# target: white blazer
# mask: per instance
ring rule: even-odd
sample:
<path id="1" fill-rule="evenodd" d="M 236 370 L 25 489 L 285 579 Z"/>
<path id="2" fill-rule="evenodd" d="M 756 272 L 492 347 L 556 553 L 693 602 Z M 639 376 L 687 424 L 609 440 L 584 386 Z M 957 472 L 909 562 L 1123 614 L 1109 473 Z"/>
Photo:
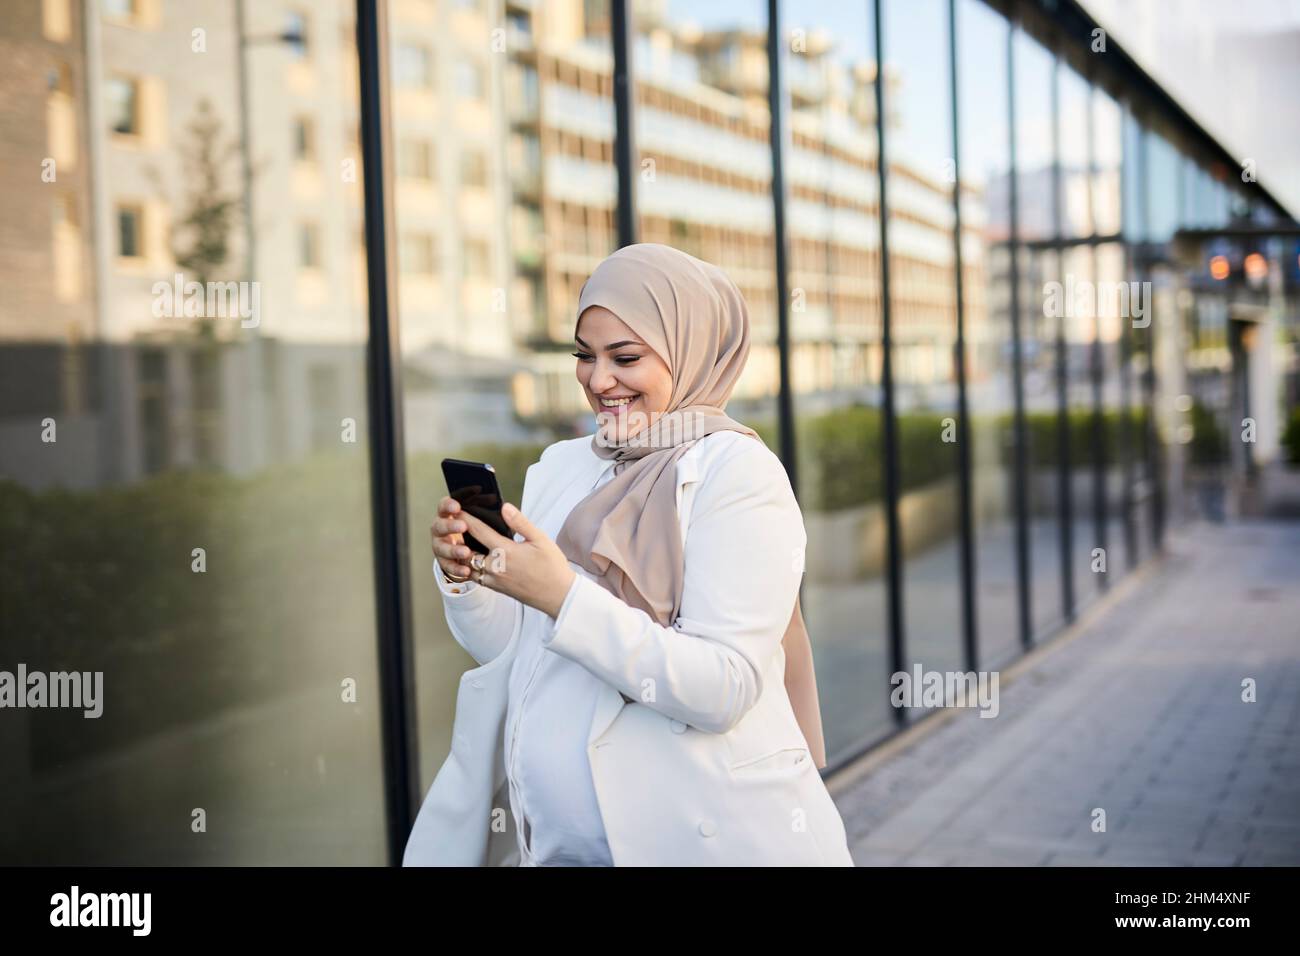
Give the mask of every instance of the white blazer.
<path id="1" fill-rule="evenodd" d="M 802 579 L 806 531 L 782 462 L 762 443 L 739 433 L 721 430 L 696 442 L 676 463 L 677 499 L 685 562 L 685 586 L 678 620 L 668 628 L 612 595 L 579 569 L 562 627 L 537 609 L 481 585 L 443 604 L 452 635 L 479 663 L 460 678 L 450 752 L 427 793 L 408 840 L 402 865 L 489 865 L 518 863 L 518 838 L 510 812 L 504 758 L 504 731 L 509 673 L 526 615 L 542 615 L 555 631 L 548 648 L 581 664 L 607 684 L 589 727 L 587 752 L 610 852 L 616 866 L 735 865 L 852 866 L 844 825 L 812 758 L 785 692 L 782 641 Z M 603 465 L 588 436 L 554 443 L 527 472 L 520 511 L 554 540 L 570 510 L 590 491 Z"/>

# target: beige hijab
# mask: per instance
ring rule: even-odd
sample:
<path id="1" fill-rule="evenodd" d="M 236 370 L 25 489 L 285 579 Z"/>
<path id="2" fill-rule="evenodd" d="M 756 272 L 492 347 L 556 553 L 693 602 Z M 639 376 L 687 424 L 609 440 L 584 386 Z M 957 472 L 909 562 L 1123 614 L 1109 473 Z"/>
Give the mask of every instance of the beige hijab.
<path id="1" fill-rule="evenodd" d="M 616 461 L 612 478 L 573 507 L 556 539 L 561 550 L 615 596 L 643 610 L 663 626 L 670 626 L 679 614 L 685 573 L 681 538 L 662 530 L 677 527 L 675 464 L 697 440 L 718 430 L 734 430 L 762 441 L 755 431 L 729 417 L 723 410 L 745 366 L 750 348 L 748 309 L 738 289 L 721 269 L 664 244 L 642 243 L 624 247 L 600 262 L 580 291 L 578 318 L 591 306 L 606 307 L 655 350 L 672 372 L 672 389 L 666 410 L 630 439 L 609 416 L 600 416 L 603 424 L 591 441 L 595 455 Z M 811 648 L 797 598 L 783 641 L 786 658 L 785 685 L 797 719 L 819 769 L 826 764 Z"/>

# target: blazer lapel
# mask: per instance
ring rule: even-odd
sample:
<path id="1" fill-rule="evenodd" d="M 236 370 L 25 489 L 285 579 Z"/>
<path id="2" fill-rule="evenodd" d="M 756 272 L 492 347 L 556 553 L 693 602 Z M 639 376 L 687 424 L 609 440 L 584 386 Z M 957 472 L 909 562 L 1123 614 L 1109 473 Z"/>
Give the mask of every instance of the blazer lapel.
<path id="1" fill-rule="evenodd" d="M 606 461 L 593 453 L 587 442 L 575 442 L 571 452 L 555 462 L 554 494 L 549 503 L 543 504 L 541 513 L 536 516 L 525 516 L 549 533 L 553 539 L 557 536 L 564 519 L 576 504 L 586 497 L 594 485 Z M 550 529 L 552 517 L 558 515 L 554 527 Z"/>

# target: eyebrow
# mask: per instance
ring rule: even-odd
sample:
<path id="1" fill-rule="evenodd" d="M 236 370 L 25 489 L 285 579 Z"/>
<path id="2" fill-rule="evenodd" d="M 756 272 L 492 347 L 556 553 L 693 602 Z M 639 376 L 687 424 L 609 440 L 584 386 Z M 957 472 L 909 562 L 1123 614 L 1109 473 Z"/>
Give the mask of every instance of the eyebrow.
<path id="1" fill-rule="evenodd" d="M 626 345 L 638 346 L 644 344 L 639 342 L 628 340 L 624 340 L 606 345 L 604 350 L 609 351 Z M 582 340 L 579 336 L 575 335 L 575 340 L 585 348 L 590 349 L 590 346 Z"/>

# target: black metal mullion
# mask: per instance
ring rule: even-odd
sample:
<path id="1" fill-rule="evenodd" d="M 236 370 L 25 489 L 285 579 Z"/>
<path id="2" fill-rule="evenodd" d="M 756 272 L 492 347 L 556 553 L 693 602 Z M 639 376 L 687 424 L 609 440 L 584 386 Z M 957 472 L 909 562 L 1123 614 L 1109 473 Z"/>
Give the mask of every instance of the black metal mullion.
<path id="1" fill-rule="evenodd" d="M 637 214 L 635 194 L 634 95 L 634 79 L 632 57 L 634 23 L 632 13 L 628 8 L 628 0 L 611 0 L 610 6 L 613 55 L 613 93 L 615 113 L 614 157 L 617 179 L 617 243 L 619 248 L 637 242 Z"/>
<path id="2" fill-rule="evenodd" d="M 360 132 L 363 172 L 369 334 L 366 353 L 372 521 L 382 759 L 384 776 L 387 841 L 390 864 L 400 864 L 419 799 L 418 759 L 408 563 L 400 373 L 400 345 L 392 257 L 394 226 L 391 202 L 390 137 L 387 4 L 382 0 L 357 0 L 356 31 L 359 69 Z"/>
<path id="3" fill-rule="evenodd" d="M 955 0 L 948 0 L 951 141 L 954 167 L 953 205 L 954 209 L 954 253 L 956 332 L 954 355 L 956 365 L 958 393 L 958 448 L 960 547 L 960 564 L 963 617 L 964 667 L 969 671 L 978 670 L 978 637 L 975 600 L 975 566 L 972 491 L 971 431 L 967 395 L 964 286 L 962 244 L 963 224 L 961 210 L 961 150 L 958 90 L 957 24 Z"/>
<path id="4" fill-rule="evenodd" d="M 902 590 L 901 534 L 898 511 L 899 491 L 898 452 L 893 391 L 889 248 L 888 232 L 884 74 L 884 46 L 882 30 L 881 0 L 871 0 L 877 69 L 875 84 L 878 180 L 878 212 L 880 239 L 882 338 L 881 390 L 882 394 L 882 430 L 886 524 L 887 528 L 887 609 L 890 640 L 890 672 L 885 677 L 906 670 Z M 901 726 L 907 722 L 907 707 L 893 708 L 895 722 Z"/>
<path id="5" fill-rule="evenodd" d="M 787 195 L 784 174 L 785 136 L 782 58 L 784 45 L 781 36 L 779 0 L 767 0 L 768 24 L 767 48 L 769 71 L 770 148 L 771 152 L 776 282 L 777 338 L 779 382 L 778 405 L 780 454 L 792 486 L 798 495 L 796 444 L 790 362 L 788 247 L 786 220 Z"/>

